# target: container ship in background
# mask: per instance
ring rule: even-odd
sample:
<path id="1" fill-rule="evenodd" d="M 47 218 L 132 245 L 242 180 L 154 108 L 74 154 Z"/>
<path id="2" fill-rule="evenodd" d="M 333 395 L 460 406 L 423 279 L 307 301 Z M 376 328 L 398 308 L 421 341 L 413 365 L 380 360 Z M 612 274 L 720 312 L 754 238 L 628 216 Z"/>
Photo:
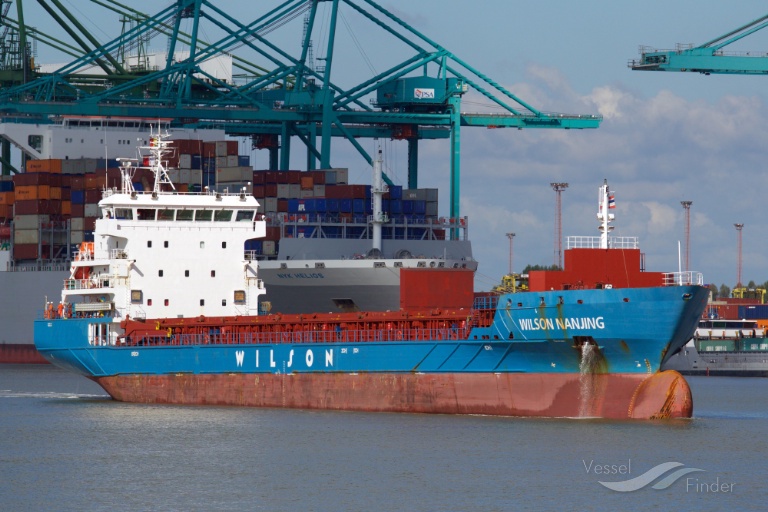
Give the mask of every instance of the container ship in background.
<path id="1" fill-rule="evenodd" d="M 765 334 L 768 327 L 768 304 L 765 304 L 765 289 L 736 288 L 734 292 L 735 297 L 717 301 L 710 301 L 706 309 L 693 338 L 676 354 L 665 363 L 665 368 L 675 370 L 686 375 L 755 377 L 768 377 L 768 339 Z"/>
<path id="2" fill-rule="evenodd" d="M 584 275 L 580 285 L 541 289 L 533 278 L 530 292 L 490 296 L 473 294 L 474 271 L 467 268 L 420 266 L 400 269 L 400 307 L 393 311 L 344 311 L 331 313 L 259 314 L 265 291 L 258 262 L 243 254 L 246 246 L 265 237 L 269 224 L 259 215 L 259 204 L 251 194 L 212 191 L 201 194 L 172 194 L 162 162 L 166 145 L 161 138 L 151 145 L 156 186 L 150 193 L 133 189 L 129 163 L 121 168 L 122 187 L 104 192 L 94 242 L 81 244 L 58 304 L 52 302 L 35 325 L 35 345 L 54 364 L 95 380 L 116 400 L 145 403 L 204 404 L 372 411 L 634 419 L 690 417 L 693 408 L 689 388 L 678 372 L 658 372 L 663 360 L 689 339 L 706 304 L 707 288 L 675 280 L 641 288 L 621 288 L 610 264 L 600 276 L 602 286 L 596 286 Z M 383 199 L 383 189 L 374 185 L 374 205 Z M 625 249 L 607 249 L 622 261 Z M 540 282 L 554 285 L 554 280 L 542 274 Z"/>
<path id="3" fill-rule="evenodd" d="M 265 237 L 250 241 L 245 249 L 260 265 L 262 278 L 270 287 L 261 304 L 265 311 L 296 313 L 321 311 L 398 310 L 401 268 L 477 268 L 468 237 L 468 219 L 447 219 L 438 217 L 437 189 L 403 189 L 397 185 L 386 189 L 374 217 L 372 186 L 348 184 L 348 169 L 305 171 L 254 171 L 247 156 L 238 155 L 238 141 L 224 140 L 224 131 L 171 129 L 168 120 L 70 117 L 52 125 L 0 124 L 0 132 L 34 159 L 28 161 L 24 174 L 0 177 L 0 288 L 15 292 L 0 294 L 0 322 L 7 326 L 0 340 L 0 362 L 41 362 L 32 345 L 31 324 L 42 300 L 58 296 L 61 283 L 66 279 L 73 250 L 83 242 L 92 241 L 102 190 L 118 186 L 121 178 L 116 157 L 136 156 L 140 146 L 147 146 L 151 127 L 169 132 L 172 143 L 165 165 L 177 192 L 240 192 L 244 189 L 259 200 L 267 226 Z M 153 173 L 139 169 L 131 179 L 136 191 L 149 190 L 155 185 Z M 375 225 L 381 229 L 380 245 L 373 247 Z"/>

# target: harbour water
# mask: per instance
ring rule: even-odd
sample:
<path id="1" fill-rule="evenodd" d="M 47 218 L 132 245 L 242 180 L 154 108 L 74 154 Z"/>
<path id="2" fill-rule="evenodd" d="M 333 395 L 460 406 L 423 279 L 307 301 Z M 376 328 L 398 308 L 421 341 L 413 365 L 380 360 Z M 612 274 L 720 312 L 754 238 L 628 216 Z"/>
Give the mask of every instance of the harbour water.
<path id="1" fill-rule="evenodd" d="M 28 511 L 177 510 L 181 511 L 306 510 L 458 511 L 533 510 L 764 510 L 767 496 L 766 459 L 768 444 L 768 379 L 689 377 L 694 396 L 694 420 L 643 423 L 579 419 L 529 419 L 485 417 L 139 405 L 113 402 L 95 383 L 49 366 L 0 365 L 0 510 Z M 691 470 L 675 480 L 674 470 L 661 472 L 667 462 L 681 463 L 676 469 Z M 599 482 L 620 482 L 626 492 L 608 489 Z M 656 475 L 643 486 L 637 477 Z"/>

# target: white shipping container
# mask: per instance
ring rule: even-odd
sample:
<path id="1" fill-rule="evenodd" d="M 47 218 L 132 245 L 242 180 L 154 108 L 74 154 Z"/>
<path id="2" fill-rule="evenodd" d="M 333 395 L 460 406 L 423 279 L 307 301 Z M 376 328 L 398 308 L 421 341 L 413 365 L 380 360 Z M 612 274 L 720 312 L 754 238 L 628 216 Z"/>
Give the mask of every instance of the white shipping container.
<path id="1" fill-rule="evenodd" d="M 189 183 L 192 184 L 201 184 L 202 182 L 202 176 L 203 171 L 200 169 L 191 169 L 190 172 L 190 179 Z"/>
<path id="2" fill-rule="evenodd" d="M 348 182 L 348 169 L 346 168 L 338 168 L 333 170 L 337 171 L 336 172 L 336 184 L 347 184 Z"/>
<path id="3" fill-rule="evenodd" d="M 300 198 L 301 196 L 301 188 L 300 184 L 289 184 L 289 198 L 294 198 L 292 199 Z"/>
<path id="4" fill-rule="evenodd" d="M 274 255 L 275 253 L 275 242 L 270 240 L 266 240 L 268 241 L 263 241 L 263 254 L 266 255 Z"/>
<path id="5" fill-rule="evenodd" d="M 188 154 L 180 154 L 179 157 L 179 167 L 182 169 L 191 169 L 192 165 L 192 155 Z"/>
<path id="6" fill-rule="evenodd" d="M 71 240 L 72 244 L 79 244 L 83 242 L 84 240 L 84 232 L 82 231 L 76 231 L 72 230 L 71 233 Z"/>
<path id="7" fill-rule="evenodd" d="M 264 211 L 268 213 L 276 213 L 278 207 L 277 198 L 266 197 L 263 201 L 264 207 Z"/>
<path id="8" fill-rule="evenodd" d="M 285 199 L 290 198 L 290 185 L 288 184 L 278 184 L 277 187 L 277 198 Z"/>
<path id="9" fill-rule="evenodd" d="M 168 177 L 172 183 L 179 183 L 181 182 L 180 177 L 180 170 L 178 169 L 169 169 L 167 171 L 168 173 Z"/>
<path id="10" fill-rule="evenodd" d="M 46 214 L 42 215 L 16 215 L 13 220 L 15 230 L 30 230 L 32 229 L 37 230 L 41 223 L 46 223 L 50 222 L 50 216 Z"/>
<path id="11" fill-rule="evenodd" d="M 36 229 L 14 229 L 14 244 L 37 244 L 39 241 L 39 231 Z"/>
<path id="12" fill-rule="evenodd" d="M 313 190 L 313 196 L 316 197 L 325 197 L 326 192 L 325 190 L 325 186 L 326 185 L 323 184 L 319 185 L 314 185 Z"/>
<path id="13" fill-rule="evenodd" d="M 193 183 L 190 181 L 191 173 L 191 169 L 187 168 L 183 168 L 179 170 L 179 183 L 186 184 Z"/>
<path id="14" fill-rule="evenodd" d="M 253 171 L 247 167 L 240 167 L 237 166 L 233 167 L 223 167 L 218 169 L 217 176 L 217 181 L 226 181 L 230 182 L 239 181 L 253 181 Z"/>
<path id="15" fill-rule="evenodd" d="M 72 217 L 70 220 L 70 229 L 73 231 L 83 231 L 84 229 L 84 218 L 80 217 Z"/>
<path id="16" fill-rule="evenodd" d="M 97 159 L 91 158 L 84 158 L 86 159 L 82 159 L 84 169 L 83 169 L 85 173 L 92 173 L 96 172 L 98 160 L 97 162 Z"/>
<path id="17" fill-rule="evenodd" d="M 230 167 L 237 167 L 239 163 L 237 155 L 227 155 L 227 166 Z"/>
<path id="18" fill-rule="evenodd" d="M 215 141 L 216 149 L 216 156 L 219 157 L 226 157 L 227 155 L 227 142 L 225 141 L 217 141 L 216 143 Z"/>
<path id="19" fill-rule="evenodd" d="M 84 213 L 85 217 L 100 217 L 100 210 L 98 204 L 85 204 L 84 209 Z"/>
<path id="20" fill-rule="evenodd" d="M 224 156 L 217 156 L 215 159 L 215 163 L 216 169 L 220 169 L 226 167 L 227 167 L 227 159 L 226 155 Z"/>
<path id="21" fill-rule="evenodd" d="M 301 194 L 300 198 L 310 198 L 314 197 L 314 190 L 306 190 L 302 189 L 301 191 L 300 189 Z"/>

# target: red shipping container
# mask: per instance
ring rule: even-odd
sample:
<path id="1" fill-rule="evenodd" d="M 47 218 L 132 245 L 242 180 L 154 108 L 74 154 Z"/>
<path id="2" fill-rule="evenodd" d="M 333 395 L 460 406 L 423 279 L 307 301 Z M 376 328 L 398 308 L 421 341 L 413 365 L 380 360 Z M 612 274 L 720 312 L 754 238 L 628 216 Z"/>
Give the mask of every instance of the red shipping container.
<path id="1" fill-rule="evenodd" d="M 216 142 L 204 142 L 203 144 L 201 156 L 204 158 L 216 158 Z"/>
<path id="2" fill-rule="evenodd" d="M 278 203 L 277 207 L 277 211 L 280 212 L 287 213 L 288 211 L 288 200 L 286 199 L 278 199 L 277 203 Z"/>
<path id="3" fill-rule="evenodd" d="M 253 188 L 253 196 L 257 198 L 265 198 L 265 186 L 261 185 L 254 185 Z"/>
<path id="4" fill-rule="evenodd" d="M 11 205 L 6 205 L 0 204 L 0 219 L 4 219 L 8 220 L 13 218 L 13 206 Z"/>
<path id="5" fill-rule="evenodd" d="M 271 184 L 275 184 L 279 183 L 278 178 L 278 172 L 276 171 L 266 171 L 264 174 L 264 183 L 268 185 Z"/>
<path id="6" fill-rule="evenodd" d="M 38 244 L 14 244 L 13 251 L 13 255 L 14 259 L 21 260 L 38 259 Z"/>
<path id="7" fill-rule="evenodd" d="M 96 217 L 85 217 L 84 220 L 84 231 L 91 231 L 95 230 L 95 227 Z"/>
<path id="8" fill-rule="evenodd" d="M 255 171 L 253 174 L 253 178 L 252 183 L 255 185 L 263 185 L 265 182 L 265 172 L 263 171 Z"/>
<path id="9" fill-rule="evenodd" d="M 287 184 L 290 182 L 288 181 L 289 177 L 288 171 L 278 171 L 276 172 L 277 178 L 276 184 Z"/>
<path id="10" fill-rule="evenodd" d="M 71 188 L 67 187 L 62 187 L 61 190 L 61 199 L 67 201 L 71 200 Z"/>
<path id="11" fill-rule="evenodd" d="M 106 176 L 104 172 L 94 174 L 85 174 L 85 189 L 94 189 L 99 190 L 103 189 L 106 185 Z"/>
<path id="12" fill-rule="evenodd" d="M 277 184 L 266 184 L 265 187 L 265 193 L 264 197 L 277 197 Z"/>
<path id="13" fill-rule="evenodd" d="M 97 204 L 101 200 L 102 196 L 102 191 L 97 189 L 86 189 L 84 195 L 85 203 Z"/>
<path id="14" fill-rule="evenodd" d="M 71 208 L 71 213 L 72 217 L 82 218 L 86 214 L 84 213 L 85 207 L 85 205 L 83 204 L 72 203 Z"/>
<path id="15" fill-rule="evenodd" d="M 61 214 L 61 200 L 17 200 L 15 204 L 15 215 L 39 215 L 44 214 L 57 215 Z"/>
<path id="16" fill-rule="evenodd" d="M 14 186 L 25 186 L 48 185 L 50 184 L 50 174 L 46 173 L 23 173 L 14 175 L 13 180 Z"/>
<path id="17" fill-rule="evenodd" d="M 290 184 L 300 184 L 301 180 L 301 171 L 287 171 L 287 179 L 288 179 L 287 183 Z"/>
<path id="18" fill-rule="evenodd" d="M 280 227 L 274 226 L 266 226 L 266 234 L 264 240 L 279 241 L 280 237 Z"/>
<path id="19" fill-rule="evenodd" d="M 238 154 L 238 141 L 233 141 L 229 140 L 231 141 L 226 141 L 227 152 L 227 156 L 237 156 Z"/>
<path id="20" fill-rule="evenodd" d="M 310 171 L 310 173 L 313 179 L 313 183 L 317 185 L 320 185 L 325 184 L 325 171 Z"/>
<path id="21" fill-rule="evenodd" d="M 425 268 L 421 269 L 400 269 L 400 309 L 425 309 L 448 308 L 452 309 L 471 308 L 474 300 L 474 271 L 466 269 Z"/>
<path id="22" fill-rule="evenodd" d="M 85 175 L 70 175 L 70 186 L 72 190 L 85 190 Z"/>

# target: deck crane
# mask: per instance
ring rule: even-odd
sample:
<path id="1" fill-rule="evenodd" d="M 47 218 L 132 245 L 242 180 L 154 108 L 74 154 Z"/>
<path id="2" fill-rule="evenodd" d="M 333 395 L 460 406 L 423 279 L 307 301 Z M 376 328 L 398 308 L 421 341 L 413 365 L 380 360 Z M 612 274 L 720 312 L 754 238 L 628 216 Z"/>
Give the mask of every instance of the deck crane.
<path id="1" fill-rule="evenodd" d="M 628 65 L 632 70 L 647 71 L 663 71 L 696 72 L 706 75 L 715 74 L 738 74 L 755 75 L 768 74 L 768 51 L 754 52 L 726 52 L 725 47 L 758 31 L 768 26 L 768 14 L 751 22 L 710 41 L 698 46 L 678 44 L 675 50 L 659 50 L 644 46 L 640 47 L 641 56 L 639 60 L 630 60 Z"/>

